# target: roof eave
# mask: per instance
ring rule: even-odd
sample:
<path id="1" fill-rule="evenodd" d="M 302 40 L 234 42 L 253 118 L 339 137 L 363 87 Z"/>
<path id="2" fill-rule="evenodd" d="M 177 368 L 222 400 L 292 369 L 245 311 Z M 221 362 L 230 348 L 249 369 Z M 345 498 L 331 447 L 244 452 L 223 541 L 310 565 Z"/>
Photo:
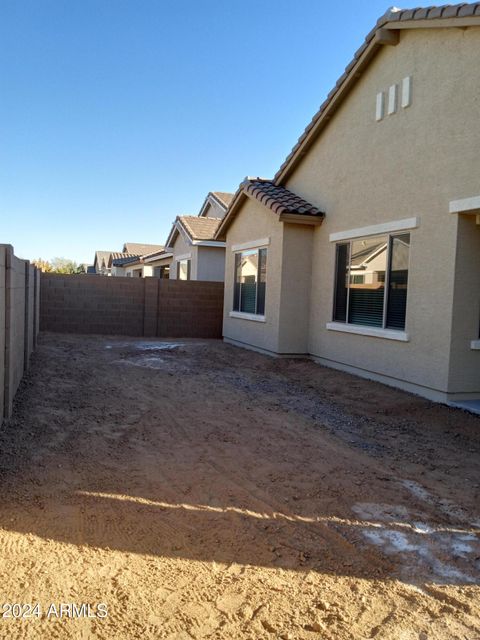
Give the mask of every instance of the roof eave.
<path id="1" fill-rule="evenodd" d="M 282 213 L 279 217 L 279 221 L 294 224 L 299 224 L 313 226 L 319 226 L 322 224 L 326 214 L 312 215 L 305 215 L 289 213 Z"/>
<path id="2" fill-rule="evenodd" d="M 228 208 L 225 216 L 221 222 L 215 234 L 214 239 L 219 240 L 225 241 L 226 237 L 226 232 L 228 228 L 233 220 L 236 214 L 238 209 L 244 201 L 248 196 L 245 192 L 243 186 L 244 180 L 240 185 L 233 199 Z"/>

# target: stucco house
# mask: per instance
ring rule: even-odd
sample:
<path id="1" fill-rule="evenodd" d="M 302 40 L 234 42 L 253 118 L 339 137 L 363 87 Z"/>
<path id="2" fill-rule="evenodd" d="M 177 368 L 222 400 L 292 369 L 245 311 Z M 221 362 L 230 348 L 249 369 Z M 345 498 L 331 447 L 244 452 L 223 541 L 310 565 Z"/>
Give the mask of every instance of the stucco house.
<path id="1" fill-rule="evenodd" d="M 163 279 L 169 279 L 170 275 L 170 269 L 173 258 L 173 253 L 165 248 L 160 251 L 153 252 L 143 257 L 145 268 L 151 268 L 151 276 Z"/>
<path id="2" fill-rule="evenodd" d="M 242 183 L 214 237 L 226 243 L 224 337 L 228 342 L 274 354 L 307 355 L 324 364 L 405 389 L 435 400 L 467 404 L 480 398 L 480 126 L 480 3 L 430 8 L 390 11 L 380 18 L 272 180 L 249 178 Z"/>
<path id="3" fill-rule="evenodd" d="M 209 192 L 197 216 L 177 216 L 166 243 L 166 249 L 172 253 L 170 272 L 170 279 L 216 281 L 223 281 L 225 272 L 225 242 L 215 239 L 215 234 L 234 195 L 222 192 Z"/>
<path id="4" fill-rule="evenodd" d="M 111 251 L 105 251 L 99 250 L 95 252 L 93 267 L 91 273 L 98 275 L 111 275 L 111 269 L 109 266 L 109 260 L 112 253 Z"/>

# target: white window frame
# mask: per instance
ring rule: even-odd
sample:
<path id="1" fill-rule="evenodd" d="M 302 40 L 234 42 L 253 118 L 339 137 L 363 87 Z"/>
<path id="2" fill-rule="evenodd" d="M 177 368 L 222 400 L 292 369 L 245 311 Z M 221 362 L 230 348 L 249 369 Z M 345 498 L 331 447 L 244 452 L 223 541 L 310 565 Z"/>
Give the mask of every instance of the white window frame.
<path id="1" fill-rule="evenodd" d="M 267 269 L 265 281 L 265 293 L 264 308 L 266 304 L 267 277 L 268 267 L 268 245 L 271 239 L 265 238 L 259 241 L 248 242 L 231 246 L 234 253 L 234 297 L 235 295 L 236 278 L 237 276 L 235 266 L 237 254 L 248 253 L 257 253 L 259 263 L 259 253 L 261 249 L 267 249 Z M 232 309 L 229 313 L 229 317 L 255 321 L 260 322 L 265 322 L 266 318 L 265 313 L 261 314 L 240 311 Z M 255 301 L 255 308 L 257 308 L 258 296 L 258 285 L 259 281 L 258 264 L 257 265 L 257 283 Z M 240 290 L 239 302 L 241 302 L 241 288 Z"/>
<path id="2" fill-rule="evenodd" d="M 350 244 L 349 251 L 349 262 L 351 259 L 351 247 L 353 242 L 369 237 L 382 236 L 387 236 L 387 248 L 382 322 L 382 327 L 374 327 L 367 325 L 349 323 L 348 319 L 349 315 L 349 296 L 347 297 L 346 318 L 345 322 L 332 320 L 326 324 L 327 330 L 356 334 L 373 337 L 377 337 L 404 342 L 408 342 L 411 338 L 405 329 L 394 329 L 386 327 L 390 278 L 391 248 L 392 244 L 391 237 L 398 235 L 409 231 L 403 228 L 396 231 L 377 233 L 366 235 L 354 236 L 342 239 L 335 243 L 335 252 L 339 244 Z M 332 303 L 332 317 L 335 312 L 335 299 L 337 271 L 335 265 L 334 278 L 334 295 Z M 384 227 L 387 225 L 377 225 L 367 228 L 370 229 Z M 408 273 L 410 273 L 410 251 L 409 249 L 408 264 Z M 349 271 L 349 278 L 353 275 Z M 330 238 L 334 235 L 340 234 L 331 234 Z"/>

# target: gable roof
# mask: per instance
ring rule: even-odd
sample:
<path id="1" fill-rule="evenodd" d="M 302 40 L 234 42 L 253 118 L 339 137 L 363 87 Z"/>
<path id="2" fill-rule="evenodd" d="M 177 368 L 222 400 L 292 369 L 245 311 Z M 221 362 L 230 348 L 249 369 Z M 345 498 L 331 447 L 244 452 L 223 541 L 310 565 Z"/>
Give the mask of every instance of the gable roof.
<path id="1" fill-rule="evenodd" d="M 199 212 L 198 217 L 214 217 L 207 214 L 212 207 L 212 205 L 219 207 L 223 214 L 227 211 L 228 207 L 234 196 L 234 194 L 223 192 L 209 192 L 206 197 Z"/>
<path id="2" fill-rule="evenodd" d="M 158 260 L 165 259 L 173 257 L 173 253 L 172 252 L 167 250 L 168 249 L 164 249 L 161 251 L 153 252 L 142 257 L 143 262 L 147 263 L 149 262 L 153 262 Z"/>
<path id="3" fill-rule="evenodd" d="M 285 181 L 304 156 L 311 145 L 317 138 L 343 100 L 360 77 L 364 70 L 383 45 L 396 45 L 399 41 L 399 33 L 401 29 L 451 27 L 480 26 L 480 2 L 470 4 L 444 5 L 435 7 L 406 9 L 391 8 L 382 16 L 378 20 L 374 28 L 370 31 L 361 47 L 357 50 L 352 60 L 347 66 L 334 87 L 320 107 L 275 175 L 274 182 L 280 184 Z"/>
<path id="4" fill-rule="evenodd" d="M 234 194 L 231 193 L 215 191 L 210 193 L 218 200 L 220 200 L 223 205 L 227 208 L 233 199 L 234 195 Z"/>
<path id="5" fill-rule="evenodd" d="M 187 233 L 190 239 L 195 240 L 213 240 L 218 227 L 222 219 L 220 218 L 189 216 L 180 216 L 177 218 Z"/>
<path id="6" fill-rule="evenodd" d="M 198 244 L 204 242 L 216 242 L 216 232 L 223 218 L 202 217 L 185 215 L 183 216 L 177 216 L 166 243 L 166 248 L 172 248 L 179 233 L 182 232 L 186 239 L 193 244 Z"/>
<path id="7" fill-rule="evenodd" d="M 134 254 L 122 252 L 112 252 L 109 258 L 109 262 L 108 266 L 121 266 L 122 261 L 128 261 L 134 258 L 139 258 L 138 254 Z"/>
<path id="8" fill-rule="evenodd" d="M 223 237 L 228 227 L 233 220 L 242 202 L 247 196 L 257 200 L 274 213 L 278 215 L 280 220 L 313 224 L 321 224 L 325 215 L 322 211 L 296 194 L 271 180 L 257 177 L 247 177 L 240 185 L 229 208 L 225 217 L 219 226 L 215 238 Z"/>
<path id="9" fill-rule="evenodd" d="M 157 251 L 163 250 L 163 245 L 153 244 L 147 244 L 126 242 L 123 247 L 122 252 L 141 256 L 152 252 Z"/>
<path id="10" fill-rule="evenodd" d="M 108 268 L 109 258 L 112 252 L 110 251 L 102 251 L 100 250 L 95 252 L 94 265 L 93 265 L 95 269 L 98 265 L 100 269 L 102 266 L 103 262 L 106 268 L 107 266 Z"/>

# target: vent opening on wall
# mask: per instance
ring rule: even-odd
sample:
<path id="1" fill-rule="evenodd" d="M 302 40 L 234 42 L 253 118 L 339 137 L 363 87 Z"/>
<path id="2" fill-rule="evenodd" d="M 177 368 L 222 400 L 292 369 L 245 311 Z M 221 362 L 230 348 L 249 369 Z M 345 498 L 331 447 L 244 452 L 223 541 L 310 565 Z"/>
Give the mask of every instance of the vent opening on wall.
<path id="1" fill-rule="evenodd" d="M 387 90 L 377 93 L 376 98 L 376 102 L 375 117 L 377 122 L 383 120 L 385 113 L 385 104 L 386 106 L 386 113 L 389 115 L 393 115 L 398 111 L 399 93 L 399 85 L 395 83 L 390 86 Z M 400 100 L 400 104 L 403 109 L 409 107 L 412 101 L 412 76 L 408 76 L 402 79 L 400 87 L 401 93 Z"/>

